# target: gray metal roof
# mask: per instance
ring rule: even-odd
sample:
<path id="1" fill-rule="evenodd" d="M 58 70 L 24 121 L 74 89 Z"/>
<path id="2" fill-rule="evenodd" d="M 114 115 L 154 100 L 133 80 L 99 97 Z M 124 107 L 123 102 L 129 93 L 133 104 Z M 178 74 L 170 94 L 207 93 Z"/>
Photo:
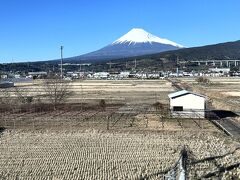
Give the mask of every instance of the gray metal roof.
<path id="1" fill-rule="evenodd" d="M 189 94 L 189 91 L 185 90 L 180 90 L 182 91 L 178 91 L 173 93 L 168 94 L 168 97 L 171 98 L 178 96 L 183 96 L 181 95 Z"/>
<path id="2" fill-rule="evenodd" d="M 185 90 L 180 90 L 182 91 L 178 91 L 173 93 L 168 94 L 168 96 L 170 99 L 174 98 L 188 94 L 194 94 L 194 95 L 206 98 L 206 96 L 199 94 L 195 93 Z"/>

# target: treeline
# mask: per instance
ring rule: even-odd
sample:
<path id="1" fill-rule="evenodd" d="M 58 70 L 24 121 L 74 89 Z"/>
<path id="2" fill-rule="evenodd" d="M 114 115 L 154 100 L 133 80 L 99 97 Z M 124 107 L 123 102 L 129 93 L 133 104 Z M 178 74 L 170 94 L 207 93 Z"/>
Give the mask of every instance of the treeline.
<path id="1" fill-rule="evenodd" d="M 155 70 L 168 70 L 173 68 L 177 66 L 177 62 L 184 61 L 205 60 L 209 60 L 213 59 L 217 60 L 228 59 L 240 59 L 240 41 L 236 41 L 234 42 L 230 42 L 211 45 L 199 47 L 190 48 L 186 48 L 178 50 L 165 52 L 156 54 L 125 58 L 110 60 L 93 61 L 87 62 L 93 64 L 90 66 L 85 66 L 82 68 L 86 71 L 114 71 L 131 70 L 135 69 L 140 70 L 146 70 L 150 71 Z M 15 71 L 13 72 L 20 71 L 22 72 L 37 71 L 56 72 L 60 70 L 58 65 L 61 61 L 56 61 L 34 62 L 20 63 L 0 64 L 0 71 L 8 71 L 6 72 Z M 75 71 L 79 70 L 79 66 L 64 66 L 66 71 Z M 65 59 L 65 63 L 84 63 L 75 59 L 69 58 Z M 109 62 L 114 63 L 110 68 Z M 137 63 L 136 68 L 135 67 L 135 58 Z"/>

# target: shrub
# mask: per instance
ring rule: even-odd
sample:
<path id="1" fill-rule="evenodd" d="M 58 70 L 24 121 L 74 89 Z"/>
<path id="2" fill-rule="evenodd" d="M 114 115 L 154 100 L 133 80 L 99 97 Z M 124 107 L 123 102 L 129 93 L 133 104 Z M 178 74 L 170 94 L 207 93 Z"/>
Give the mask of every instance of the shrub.
<path id="1" fill-rule="evenodd" d="M 106 107 L 106 103 L 104 99 L 101 99 L 99 103 L 99 105 L 104 111 Z"/>
<path id="2" fill-rule="evenodd" d="M 208 78 L 204 77 L 200 77 L 196 79 L 197 83 L 202 84 L 210 84 L 210 80 Z"/>

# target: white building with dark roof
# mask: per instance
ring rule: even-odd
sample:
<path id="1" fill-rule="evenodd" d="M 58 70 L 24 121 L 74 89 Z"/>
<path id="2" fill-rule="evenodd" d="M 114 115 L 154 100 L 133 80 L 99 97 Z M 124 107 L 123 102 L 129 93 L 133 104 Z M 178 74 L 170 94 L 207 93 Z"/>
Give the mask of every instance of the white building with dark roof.
<path id="1" fill-rule="evenodd" d="M 169 97 L 171 114 L 173 117 L 186 118 L 203 118 L 205 117 L 206 101 L 206 96 L 191 92 L 190 92 L 186 90 L 182 90 L 169 94 L 168 97 Z"/>

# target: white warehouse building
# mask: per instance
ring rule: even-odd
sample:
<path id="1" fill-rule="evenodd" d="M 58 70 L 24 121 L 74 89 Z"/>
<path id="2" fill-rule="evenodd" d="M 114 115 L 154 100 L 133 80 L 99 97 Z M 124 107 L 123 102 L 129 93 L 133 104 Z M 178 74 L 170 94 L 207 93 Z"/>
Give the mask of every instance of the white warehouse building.
<path id="1" fill-rule="evenodd" d="M 186 118 L 203 118 L 205 117 L 206 101 L 206 96 L 201 95 L 196 93 L 190 92 L 186 90 L 180 90 L 182 91 L 175 92 L 168 95 L 170 102 L 170 106 L 171 114 L 173 117 Z"/>

